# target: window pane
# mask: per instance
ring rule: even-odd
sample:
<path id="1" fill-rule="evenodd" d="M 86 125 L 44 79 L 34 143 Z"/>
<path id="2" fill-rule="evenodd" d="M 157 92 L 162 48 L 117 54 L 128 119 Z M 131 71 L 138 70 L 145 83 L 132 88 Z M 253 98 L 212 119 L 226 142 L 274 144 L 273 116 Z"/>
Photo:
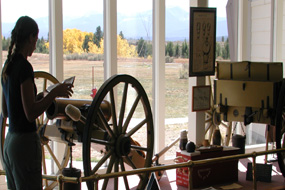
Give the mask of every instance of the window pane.
<path id="1" fill-rule="evenodd" d="M 152 0 L 117 0 L 117 20 L 118 42 L 117 46 L 118 48 L 117 52 L 118 58 L 118 74 L 128 74 L 132 76 L 138 80 L 142 85 L 147 94 L 149 100 L 151 101 L 152 95 L 151 96 L 152 88 Z"/>
<path id="2" fill-rule="evenodd" d="M 104 56 L 103 43 L 103 0 L 63 0 L 63 42 L 64 64 L 64 78 L 68 78 L 72 76 L 76 76 L 74 84 L 72 99 L 83 99 L 92 101 L 92 95 L 96 95 L 94 89 L 99 89 L 104 81 L 104 75 L 103 60 Z M 73 160 L 79 161 L 75 167 L 80 168 L 83 172 L 83 167 L 82 142 L 77 142 L 73 149 Z M 93 159 L 90 164 L 95 165 L 95 163 L 103 157 L 103 153 L 94 149 L 92 152 Z M 82 188 L 87 190 L 86 183 L 82 183 Z"/>
<path id="3" fill-rule="evenodd" d="M 7 51 L 9 47 L 10 43 L 11 36 L 11 32 L 15 25 L 15 24 L 19 17 L 24 16 L 29 16 L 37 22 L 39 29 L 37 48 L 33 54 L 33 56 L 28 58 L 33 66 L 35 71 L 39 70 L 42 71 L 49 71 L 49 60 L 48 49 L 45 42 L 48 42 L 48 34 L 49 30 L 48 19 L 48 0 L 43 1 L 31 0 L 24 1 L 14 0 L 10 0 L 8 1 L 1 1 L 2 21 L 2 33 L 3 39 L 2 37 L 3 51 L 2 55 L 3 57 L 3 62 L 5 62 L 7 57 Z"/>
<path id="4" fill-rule="evenodd" d="M 104 78 L 103 59 L 104 55 L 103 46 L 103 0 L 83 0 L 79 1 L 75 0 L 63 0 L 63 41 L 64 63 L 64 79 L 72 76 L 76 76 L 74 87 L 74 93 L 72 98 L 79 99 L 93 99 L 90 95 L 93 88 L 99 88 L 103 84 Z"/>
<path id="5" fill-rule="evenodd" d="M 166 116 L 165 117 L 165 145 L 169 144 L 179 136 L 182 129 L 188 130 L 188 69 L 189 61 L 188 57 L 189 33 L 189 0 L 182 0 L 178 1 L 172 0 L 166 0 L 166 12 L 165 23 L 166 28 L 165 45 L 166 43 L 165 52 L 166 50 L 165 69 L 166 93 L 165 112 Z M 178 143 L 172 148 L 166 152 L 165 157 L 172 157 L 176 155 L 176 151 L 179 150 Z"/>

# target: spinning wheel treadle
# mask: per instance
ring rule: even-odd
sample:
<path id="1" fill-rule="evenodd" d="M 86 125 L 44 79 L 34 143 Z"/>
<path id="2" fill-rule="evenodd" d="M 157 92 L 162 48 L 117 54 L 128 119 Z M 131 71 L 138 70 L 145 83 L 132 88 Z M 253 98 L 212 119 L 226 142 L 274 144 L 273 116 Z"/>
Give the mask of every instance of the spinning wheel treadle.
<path id="1" fill-rule="evenodd" d="M 57 174 L 61 173 L 62 169 L 66 167 L 68 163 L 69 153 L 70 155 L 69 149 L 66 143 L 60 143 L 58 144 L 63 144 L 63 151 L 58 155 L 54 154 L 52 148 L 51 149 L 52 144 L 50 143 L 53 143 L 51 139 L 46 138 L 43 133 L 41 133 L 43 127 L 44 127 L 50 122 L 46 116 L 44 112 L 43 114 L 39 116 L 36 120 L 36 123 L 38 128 L 38 132 L 41 139 L 42 147 L 42 158 L 43 174 L 47 175 L 52 173 L 56 173 Z M 59 83 L 59 81 L 49 73 L 40 71 L 36 71 L 34 74 L 35 83 L 37 87 L 38 91 L 38 93 L 44 92 L 47 88 L 49 86 L 53 84 Z M 1 129 L 0 131 L 1 133 L 0 137 L 1 139 L 0 153 L 1 163 L 3 167 L 3 149 L 6 133 L 8 130 L 9 125 L 8 120 L 8 118 L 4 118 L 1 113 L 0 125 Z M 44 184 L 43 185 L 44 189 L 53 189 L 56 185 L 57 187 L 57 183 L 56 181 L 52 181 L 44 180 Z M 51 163 L 51 158 L 55 164 L 56 167 L 54 167 L 55 172 L 49 171 L 47 169 L 47 162 Z"/>
<path id="2" fill-rule="evenodd" d="M 153 120 L 150 105 L 146 93 L 140 83 L 134 78 L 128 75 L 115 75 L 106 81 L 98 91 L 89 110 L 83 136 L 83 155 L 84 173 L 86 177 L 94 174 L 102 167 L 106 164 L 106 173 L 124 171 L 130 170 L 143 167 L 150 167 L 152 162 L 154 138 L 153 127 Z M 91 163 L 93 148 L 100 145 L 105 147 L 104 154 L 102 158 L 96 163 Z M 111 117 L 109 121 L 104 117 L 99 104 L 106 99 L 110 101 L 111 111 Z M 148 174 L 139 174 L 138 176 L 140 180 L 137 189 L 144 189 L 148 181 Z M 104 138 L 99 140 L 95 137 L 97 132 L 102 131 L 106 134 Z M 119 184 L 121 181 L 115 177 L 113 189 L 118 189 Z M 125 176 L 122 181 L 126 189 L 129 189 L 129 182 Z M 108 179 L 104 179 L 103 185 L 102 189 L 107 189 Z M 94 189 L 94 185 L 91 181 L 87 183 L 89 189 Z"/>

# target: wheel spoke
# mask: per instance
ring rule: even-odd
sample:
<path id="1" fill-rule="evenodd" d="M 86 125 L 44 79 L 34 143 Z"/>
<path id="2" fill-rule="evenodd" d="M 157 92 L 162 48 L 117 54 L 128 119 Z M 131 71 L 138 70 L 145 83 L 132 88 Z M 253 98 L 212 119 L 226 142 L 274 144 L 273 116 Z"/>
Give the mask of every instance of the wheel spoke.
<path id="1" fill-rule="evenodd" d="M 112 151 L 110 150 L 103 156 L 104 157 L 100 159 L 100 160 L 92 170 L 92 174 L 94 174 L 105 162 L 112 154 Z"/>
<path id="2" fill-rule="evenodd" d="M 149 150 L 149 148 L 145 147 L 138 146 L 134 145 L 131 145 L 131 148 L 136 150 L 140 150 L 148 152 Z"/>
<path id="3" fill-rule="evenodd" d="M 205 112 L 208 117 L 212 117 L 212 112 L 208 111 L 205 111 Z"/>
<path id="4" fill-rule="evenodd" d="M 119 161 L 117 158 L 114 164 L 114 172 L 117 172 L 115 173 L 119 172 Z M 114 180 L 114 189 L 118 189 L 118 177 L 115 177 Z"/>
<path id="5" fill-rule="evenodd" d="M 115 105 L 114 94 L 113 89 L 111 89 L 110 92 L 111 110 L 113 125 L 113 129 L 116 136 L 120 135 L 119 134 L 119 132 L 117 126 L 117 118 Z"/>
<path id="6" fill-rule="evenodd" d="M 103 114 L 101 109 L 99 109 L 98 114 L 99 118 L 103 125 L 105 129 L 111 138 L 114 138 L 115 136 L 115 135 L 109 125 Z"/>
<path id="7" fill-rule="evenodd" d="M 107 169 L 106 174 L 111 173 L 114 163 L 116 159 L 114 155 L 112 155 L 109 163 Z M 104 182 L 102 188 L 102 189 L 106 189 L 109 179 L 110 178 L 106 178 L 105 180 L 104 178 Z"/>
<path id="8" fill-rule="evenodd" d="M 63 169 L 60 164 L 57 158 L 56 157 L 48 144 L 45 145 L 49 153 L 56 164 L 59 170 L 62 170 Z"/>
<path id="9" fill-rule="evenodd" d="M 133 162 L 130 158 L 131 157 L 126 156 L 125 159 L 126 159 L 128 164 L 134 169 L 138 169 L 137 168 Z M 140 174 L 139 176 L 142 181 L 142 177 Z"/>
<path id="10" fill-rule="evenodd" d="M 209 118 L 205 120 L 205 123 L 211 122 L 212 120 L 212 118 L 210 116 Z"/>
<path id="11" fill-rule="evenodd" d="M 127 129 L 127 128 L 132 117 L 136 108 L 141 97 L 141 95 L 138 95 L 135 101 L 134 102 L 134 103 L 128 115 L 124 124 L 122 133 L 126 133 Z"/>
<path id="12" fill-rule="evenodd" d="M 128 177 L 124 175 L 123 177 L 126 190 L 129 190 L 129 186 L 127 178 Z M 124 164 L 123 159 L 120 159 L 121 170 L 124 171 L 126 171 L 125 168 Z"/>
<path id="13" fill-rule="evenodd" d="M 214 125 L 211 123 L 206 124 L 208 125 L 206 128 L 205 132 L 206 134 L 209 130 L 209 129 Z M 209 135 L 210 135 L 210 134 L 209 133 Z"/>
<path id="14" fill-rule="evenodd" d="M 230 127 L 229 126 L 222 122 L 221 121 L 221 126 L 225 127 L 226 128 Z"/>
<path id="15" fill-rule="evenodd" d="M 148 122 L 148 119 L 146 118 L 142 121 L 136 126 L 129 131 L 126 135 L 126 136 L 130 137 L 131 136 L 136 132 L 145 124 Z"/>
<path id="16" fill-rule="evenodd" d="M 133 169 L 137 169 L 137 168 L 130 158 L 131 157 L 127 156 L 125 157 L 128 163 Z"/>
<path id="17" fill-rule="evenodd" d="M 123 122 L 125 111 L 126 103 L 128 88 L 128 83 L 125 83 L 123 94 L 121 105 L 120 115 L 119 118 L 119 122 L 118 126 L 121 133 L 122 133 L 122 128 Z"/>
<path id="18" fill-rule="evenodd" d="M 111 146 L 114 144 L 109 141 L 106 141 L 92 138 L 91 141 L 93 143 L 99 144 L 102 145 Z"/>

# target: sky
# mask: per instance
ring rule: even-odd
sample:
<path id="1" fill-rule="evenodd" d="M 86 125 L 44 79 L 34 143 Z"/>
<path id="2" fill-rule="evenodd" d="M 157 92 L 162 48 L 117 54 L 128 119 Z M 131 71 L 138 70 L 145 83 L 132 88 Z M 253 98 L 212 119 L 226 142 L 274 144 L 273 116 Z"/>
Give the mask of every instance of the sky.
<path id="1" fill-rule="evenodd" d="M 2 22 L 15 22 L 20 16 L 27 15 L 33 18 L 39 18 L 48 16 L 48 0 L 1 0 L 1 16 Z M 102 13 L 103 11 L 103 0 L 63 0 L 63 15 L 67 17 L 78 17 L 87 15 L 93 12 Z M 117 8 L 118 12 L 123 13 L 134 14 L 142 11 L 151 10 L 152 6 L 152 0 L 117 0 Z M 227 0 L 209 0 L 209 7 L 217 7 L 217 17 L 226 17 L 226 13 L 225 8 Z M 167 8 L 168 7 L 178 6 L 188 11 L 189 9 L 189 0 L 165 0 Z"/>

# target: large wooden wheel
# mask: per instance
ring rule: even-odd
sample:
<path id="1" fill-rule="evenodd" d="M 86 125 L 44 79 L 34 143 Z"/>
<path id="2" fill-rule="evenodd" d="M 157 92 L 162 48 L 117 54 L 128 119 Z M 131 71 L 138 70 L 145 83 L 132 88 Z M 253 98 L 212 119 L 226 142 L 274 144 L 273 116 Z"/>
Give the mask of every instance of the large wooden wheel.
<path id="1" fill-rule="evenodd" d="M 221 115 L 218 111 L 217 113 L 217 109 L 214 104 L 214 98 L 213 93 L 214 95 L 213 80 L 211 79 L 211 75 L 206 78 L 208 79 L 208 83 L 211 87 L 211 95 L 210 106 L 210 110 L 206 111 L 205 113 L 206 117 L 205 122 L 205 139 L 208 139 L 210 143 L 212 143 L 212 139 L 215 131 L 217 129 L 219 129 L 221 134 L 221 145 L 226 146 L 228 146 L 231 138 L 232 130 L 232 122 L 226 122 L 222 121 Z"/>
<path id="2" fill-rule="evenodd" d="M 44 136 L 43 129 L 47 126 L 48 122 L 52 122 L 47 119 L 45 112 L 37 118 L 36 123 L 38 128 L 38 132 L 41 139 L 42 147 L 42 160 L 43 174 L 47 175 L 52 174 L 57 174 L 61 172 L 63 168 L 67 166 L 69 159 L 69 149 L 66 143 L 60 143 L 64 150 L 59 154 L 54 154 L 53 149 L 53 141 L 49 139 Z M 34 74 L 35 83 L 37 87 L 38 94 L 45 91 L 49 85 L 58 83 L 59 81 L 49 73 L 40 71 L 36 71 Z M 8 130 L 9 125 L 8 120 L 1 115 L 0 123 L 1 131 L 0 129 L 1 135 L 0 134 L 1 142 L 0 151 L 1 157 L 1 162 L 3 166 L 3 149 L 6 133 Z M 52 189 L 57 186 L 57 182 L 45 180 L 43 182 L 44 189 L 49 190 L 47 189 Z M 51 167 L 47 168 L 47 165 Z"/>
<path id="3" fill-rule="evenodd" d="M 89 176 L 99 172 L 97 171 L 105 166 L 105 173 L 124 171 L 145 167 L 150 167 L 152 162 L 154 138 L 153 121 L 150 105 L 146 93 L 140 83 L 134 78 L 128 75 L 115 75 L 105 82 L 98 91 L 93 101 L 88 113 L 83 139 L 83 156 L 84 172 L 85 176 Z M 131 182 L 126 179 L 129 177 L 123 177 L 121 178 L 115 178 L 112 189 L 118 189 L 119 185 L 128 190 Z M 104 100 L 110 101 L 111 117 L 109 121 L 104 115 L 100 107 L 100 103 Z M 140 174 L 137 176 L 140 180 L 137 189 L 144 189 L 148 181 L 149 174 Z M 101 150 L 101 157 L 95 162 L 93 162 L 96 149 L 96 147 L 104 146 L 104 150 Z M 102 189 L 106 189 L 108 184 L 108 179 L 104 179 L 103 182 Z M 94 189 L 94 182 L 87 182 L 88 189 Z M 98 136 L 98 133 L 103 133 L 104 138 L 100 139 L 96 138 L 96 133 Z"/>
<path id="4" fill-rule="evenodd" d="M 285 82 L 283 79 L 281 89 L 279 94 L 277 106 L 276 111 L 276 149 L 285 148 L 285 106 Z M 285 177 L 285 152 L 282 152 L 277 154 L 278 158 L 278 163 L 283 176 Z"/>

